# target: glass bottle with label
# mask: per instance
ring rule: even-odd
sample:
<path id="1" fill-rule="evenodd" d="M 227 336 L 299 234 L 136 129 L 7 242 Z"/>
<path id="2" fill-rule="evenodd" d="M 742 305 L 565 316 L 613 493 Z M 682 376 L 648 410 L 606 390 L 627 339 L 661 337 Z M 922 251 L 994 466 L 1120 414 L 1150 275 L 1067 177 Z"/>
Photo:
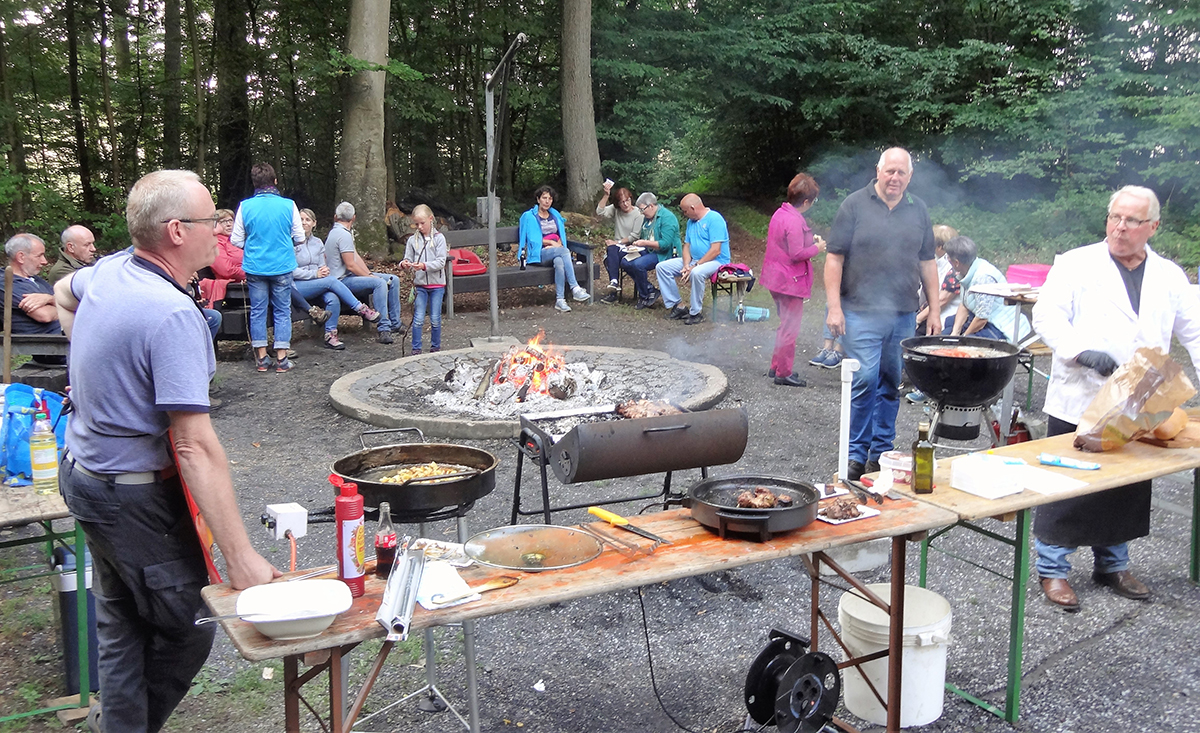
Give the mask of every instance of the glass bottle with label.
<path id="1" fill-rule="evenodd" d="M 934 447 L 930 439 L 930 423 L 924 420 L 919 423 L 918 432 L 918 440 L 914 442 L 912 450 L 913 460 L 913 473 L 912 484 L 914 492 L 918 494 L 927 494 L 933 492 L 934 452 Z"/>
<path id="2" fill-rule="evenodd" d="M 390 514 L 390 506 L 388 502 L 379 502 L 379 524 L 375 535 L 374 546 L 376 560 L 375 571 L 376 576 L 385 578 L 389 575 L 393 565 L 396 552 L 398 539 Z"/>

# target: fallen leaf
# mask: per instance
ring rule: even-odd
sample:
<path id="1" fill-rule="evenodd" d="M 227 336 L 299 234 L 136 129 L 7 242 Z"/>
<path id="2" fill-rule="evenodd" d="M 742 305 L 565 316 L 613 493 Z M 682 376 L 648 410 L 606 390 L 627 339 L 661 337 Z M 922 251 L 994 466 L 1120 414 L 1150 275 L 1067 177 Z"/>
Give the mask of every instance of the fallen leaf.
<path id="1" fill-rule="evenodd" d="M 253 441 L 252 446 L 257 448 L 261 447 L 261 443 L 259 442 L 254 442 Z"/>

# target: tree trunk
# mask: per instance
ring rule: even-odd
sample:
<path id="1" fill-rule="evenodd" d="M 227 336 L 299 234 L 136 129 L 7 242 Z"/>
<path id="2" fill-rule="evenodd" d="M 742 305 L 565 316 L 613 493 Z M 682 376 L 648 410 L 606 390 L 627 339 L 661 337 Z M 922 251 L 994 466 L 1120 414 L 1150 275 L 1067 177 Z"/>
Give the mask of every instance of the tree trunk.
<path id="1" fill-rule="evenodd" d="M 249 104 L 246 78 L 250 67 L 246 28 L 247 6 L 239 0 L 214 0 L 214 40 L 218 90 L 214 117 L 219 155 L 219 205 L 234 208 L 252 193 L 249 175 L 251 164 Z"/>
<path id="2" fill-rule="evenodd" d="M 185 0 L 185 11 L 188 29 L 188 37 L 191 50 L 196 98 L 196 104 L 193 127 L 195 154 L 195 171 L 203 180 L 205 176 L 207 137 L 205 102 L 206 94 L 201 65 L 200 46 L 200 39 L 197 32 L 194 0 Z"/>
<path id="3" fill-rule="evenodd" d="M 68 67 L 70 102 L 75 132 L 76 148 L 81 186 L 83 208 L 90 213 L 98 213 L 94 191 L 92 187 L 90 166 L 91 158 L 87 143 L 79 88 L 78 33 L 75 0 L 67 0 L 65 7 L 65 16 L 68 45 Z"/>
<path id="4" fill-rule="evenodd" d="M 112 178 L 111 186 L 118 190 L 123 190 L 117 132 L 112 96 L 107 48 L 108 44 L 108 20 L 105 4 L 103 0 L 98 4 L 99 10 L 100 40 L 99 49 L 100 75 L 103 99 L 109 143 L 110 165 Z"/>
<path id="5" fill-rule="evenodd" d="M 21 127 L 14 100 L 12 82 L 9 76 L 10 65 L 4 27 L 0 25 L 0 118 L 3 122 L 4 143 L 8 146 L 7 155 L 10 172 L 18 177 L 16 189 L 13 193 L 10 223 L 23 222 L 26 218 L 24 193 L 27 182 L 27 169 Z"/>
<path id="6" fill-rule="evenodd" d="M 387 171 L 383 152 L 385 71 L 359 71 L 350 78 L 344 98 L 345 119 L 340 150 L 338 177 L 338 197 L 354 204 L 356 209 L 359 248 L 379 253 L 386 252 L 387 244 L 384 221 Z M 348 55 L 360 61 L 382 65 L 387 63 L 389 15 L 389 4 L 373 0 L 352 0 L 348 33 Z"/>
<path id="7" fill-rule="evenodd" d="M 591 0 L 563 0 L 562 9 L 562 123 L 566 170 L 567 197 L 564 208 L 575 211 L 589 211 L 593 205 L 592 200 L 601 186 L 600 163 L 594 116 L 591 69 Z"/>
<path id="8" fill-rule="evenodd" d="M 113 24 L 113 44 L 115 51 L 115 63 L 118 75 L 125 78 L 131 64 L 129 33 L 128 0 L 115 0 L 112 6 Z"/>
<path id="9" fill-rule="evenodd" d="M 181 56 L 182 36 L 179 0 L 164 0 L 164 54 L 163 69 L 164 73 L 162 130 L 163 134 L 162 163 L 164 168 L 179 169 L 181 157 L 181 100 L 182 94 L 181 81 Z"/>
<path id="10" fill-rule="evenodd" d="M 396 169 L 394 152 L 395 148 L 395 130 L 394 113 L 390 106 L 385 104 L 384 115 L 384 156 L 386 171 L 386 186 L 385 197 L 387 202 L 394 203 L 396 199 Z"/>

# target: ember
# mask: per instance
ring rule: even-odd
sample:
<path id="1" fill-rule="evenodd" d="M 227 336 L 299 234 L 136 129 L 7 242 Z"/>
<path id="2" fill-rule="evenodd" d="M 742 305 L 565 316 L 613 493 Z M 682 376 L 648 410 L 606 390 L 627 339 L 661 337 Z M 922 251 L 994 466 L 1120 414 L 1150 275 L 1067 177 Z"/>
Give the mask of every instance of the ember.
<path id="1" fill-rule="evenodd" d="M 551 387 L 552 378 L 561 372 L 565 364 L 565 358 L 549 346 L 543 346 L 544 331 L 539 331 L 536 337 L 528 342 L 524 348 L 514 346 L 501 359 L 495 371 L 494 384 L 509 383 L 516 389 L 519 401 L 523 401 L 530 394 L 548 394 L 558 399 L 564 399 L 574 394 L 574 380 L 569 380 L 572 387 L 568 389 L 563 384 L 564 380 L 552 380 L 556 383 L 555 388 Z"/>

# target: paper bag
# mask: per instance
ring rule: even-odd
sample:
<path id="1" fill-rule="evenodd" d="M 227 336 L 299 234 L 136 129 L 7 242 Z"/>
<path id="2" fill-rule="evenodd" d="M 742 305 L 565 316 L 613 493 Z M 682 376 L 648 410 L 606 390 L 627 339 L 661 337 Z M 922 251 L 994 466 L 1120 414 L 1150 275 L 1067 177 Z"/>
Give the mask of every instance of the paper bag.
<path id="1" fill-rule="evenodd" d="M 1165 351 L 1143 346 L 1137 350 L 1129 361 L 1117 369 L 1107 380 L 1082 416 L 1077 426 L 1074 447 L 1085 451 L 1098 452 L 1113 450 L 1152 431 L 1169 417 L 1174 409 L 1195 395 L 1195 389 L 1179 365 L 1172 360 Z"/>

